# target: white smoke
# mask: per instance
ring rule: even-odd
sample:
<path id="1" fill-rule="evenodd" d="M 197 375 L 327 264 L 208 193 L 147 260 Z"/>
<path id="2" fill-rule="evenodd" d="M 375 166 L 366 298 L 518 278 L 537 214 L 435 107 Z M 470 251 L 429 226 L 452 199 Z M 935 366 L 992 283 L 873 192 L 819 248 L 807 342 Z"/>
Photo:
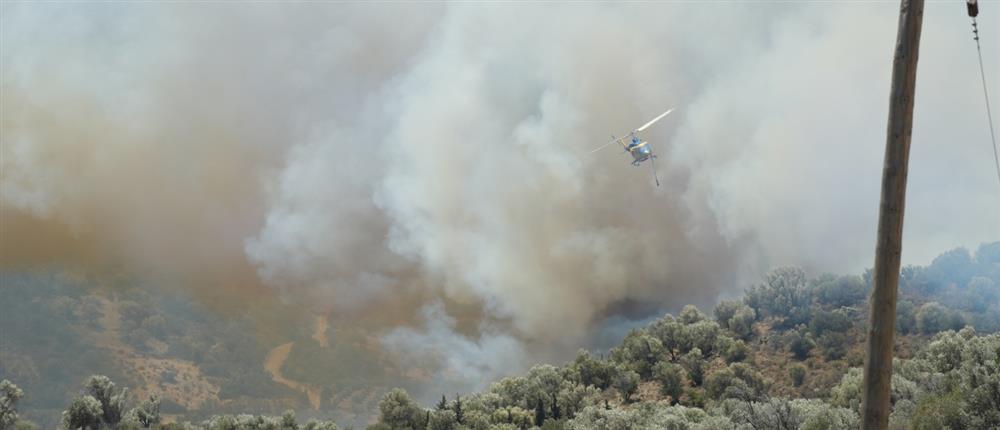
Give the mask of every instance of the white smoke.
<path id="1" fill-rule="evenodd" d="M 144 267 L 226 272 L 236 265 L 296 302 L 329 305 L 338 313 L 360 315 L 389 307 L 402 313 L 383 341 L 396 351 L 453 351 L 440 368 L 462 378 L 507 372 L 554 350 L 567 352 L 594 339 L 595 327 L 635 306 L 673 310 L 688 302 L 708 306 L 721 294 L 743 286 L 772 265 L 800 264 L 814 271 L 858 271 L 871 264 L 897 6 L 890 3 L 829 3 L 787 4 L 682 3 L 610 5 L 451 4 L 431 6 L 321 4 L 6 4 L 2 5 L 3 209 L 16 230 L 31 232 L 71 225 L 67 237 L 36 245 L 56 249 L 82 238 Z M 960 4 L 930 3 L 924 19 L 904 246 L 904 261 L 923 264 L 942 249 L 1000 239 L 1000 208 L 968 21 Z M 679 109 L 644 134 L 660 154 L 657 167 L 663 186 L 655 188 L 647 164 L 636 170 L 613 149 L 590 155 L 612 133 L 624 133 L 672 106 Z M 1000 64 L 990 50 L 1000 44 L 1000 10 L 982 8 L 987 80 L 1000 86 Z M 476 307 L 480 322 L 467 333 L 436 302 Z"/>
<path id="2" fill-rule="evenodd" d="M 423 392 L 438 393 L 448 389 L 466 392 L 480 390 L 493 379 L 524 369 L 528 364 L 527 355 L 520 340 L 513 337 L 504 330 L 483 322 L 478 328 L 478 338 L 471 339 L 457 332 L 457 321 L 446 313 L 443 304 L 436 302 L 425 305 L 420 312 L 423 327 L 419 330 L 408 327 L 400 327 L 389 332 L 381 338 L 382 344 L 390 351 L 402 356 L 404 365 L 434 374 L 434 378 L 424 382 L 431 386 L 424 387 Z"/>

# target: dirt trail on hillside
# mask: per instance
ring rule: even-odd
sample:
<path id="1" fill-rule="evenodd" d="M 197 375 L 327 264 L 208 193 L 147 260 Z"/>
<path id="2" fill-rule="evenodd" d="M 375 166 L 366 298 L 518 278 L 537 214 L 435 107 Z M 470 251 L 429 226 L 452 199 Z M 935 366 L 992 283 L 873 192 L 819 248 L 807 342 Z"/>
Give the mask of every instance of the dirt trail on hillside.
<path id="1" fill-rule="evenodd" d="M 208 401 L 219 402 L 220 387 L 202 374 L 199 367 L 191 361 L 171 358 L 152 357 L 136 350 L 121 339 L 121 315 L 116 301 L 101 298 L 101 315 L 97 321 L 103 329 L 96 336 L 97 344 L 110 351 L 117 360 L 122 363 L 128 375 L 135 379 L 133 389 L 139 398 L 156 393 L 190 410 L 196 410 Z"/>
<path id="2" fill-rule="evenodd" d="M 103 330 L 97 334 L 98 344 L 105 349 L 111 350 L 116 357 L 121 358 L 121 355 L 131 353 L 132 348 L 125 345 L 120 341 L 121 321 L 121 317 L 117 305 L 109 300 L 101 299 L 101 315 L 98 320 L 98 323 Z"/>
<path id="3" fill-rule="evenodd" d="M 316 340 L 320 347 L 324 348 L 328 347 L 328 340 L 326 334 L 329 327 L 329 323 L 327 315 L 318 315 L 315 320 L 314 329 L 312 336 L 313 339 Z"/>
<path id="4" fill-rule="evenodd" d="M 264 366 L 267 371 L 272 375 L 272 379 L 276 382 L 298 391 L 304 392 L 307 396 L 311 405 L 315 410 L 319 410 L 321 401 L 319 388 L 301 382 L 290 380 L 284 377 L 281 370 L 291 351 L 295 342 L 288 342 L 272 349 L 267 355 Z"/>

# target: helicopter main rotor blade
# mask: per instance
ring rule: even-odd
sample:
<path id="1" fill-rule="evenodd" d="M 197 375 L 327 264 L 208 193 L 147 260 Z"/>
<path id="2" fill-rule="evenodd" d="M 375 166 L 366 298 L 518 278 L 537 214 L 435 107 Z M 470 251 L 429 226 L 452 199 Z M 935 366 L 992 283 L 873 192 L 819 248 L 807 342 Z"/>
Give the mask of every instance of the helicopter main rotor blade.
<path id="1" fill-rule="evenodd" d="M 673 111 L 673 109 L 670 109 L 665 112 L 647 123 L 636 130 L 636 132 L 642 131 L 650 126 L 667 115 Z"/>
<path id="2" fill-rule="evenodd" d="M 620 138 L 614 138 L 614 136 L 612 136 L 613 138 L 614 139 L 601 146 L 591 151 L 591 153 L 594 153 L 601 150 L 605 148 L 613 143 L 620 143 Z"/>
<path id="3" fill-rule="evenodd" d="M 611 141 L 591 151 L 591 153 L 594 153 L 599 151 L 605 148 L 611 144 L 616 142 L 615 141 Z"/>

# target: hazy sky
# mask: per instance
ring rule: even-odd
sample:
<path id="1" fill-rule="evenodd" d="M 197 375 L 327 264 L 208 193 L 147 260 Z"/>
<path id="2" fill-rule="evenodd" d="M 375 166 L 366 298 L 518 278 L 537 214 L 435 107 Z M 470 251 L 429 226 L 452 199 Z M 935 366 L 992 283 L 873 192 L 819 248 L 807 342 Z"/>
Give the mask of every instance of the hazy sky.
<path id="1" fill-rule="evenodd" d="M 149 3 L 4 3 L 0 6 L 2 77 L 2 202 L 5 265 L 48 263 L 113 265 L 137 274 L 180 274 L 196 289 L 226 288 L 238 294 L 264 287 L 288 301 L 354 316 L 393 306 L 399 319 L 381 326 L 387 347 L 426 353 L 441 344 L 462 352 L 445 365 L 459 373 L 489 371 L 585 344 L 606 318 L 640 309 L 713 304 L 719 296 L 747 286 L 771 266 L 802 265 L 812 272 L 859 272 L 872 264 L 891 63 L 898 7 L 896 2 L 559 4 Z M 1000 239 L 1000 187 L 995 176 L 973 42 L 964 6 L 958 1 L 927 3 L 920 53 L 903 262 L 925 264 L 943 250 Z M 647 165 L 634 169 L 615 148 L 592 154 L 613 133 L 622 134 L 671 107 L 678 109 L 645 133 L 660 155 L 656 167 L 663 186 L 655 188 Z M 980 16 L 988 82 L 1000 87 L 1000 5 L 986 2 Z"/>

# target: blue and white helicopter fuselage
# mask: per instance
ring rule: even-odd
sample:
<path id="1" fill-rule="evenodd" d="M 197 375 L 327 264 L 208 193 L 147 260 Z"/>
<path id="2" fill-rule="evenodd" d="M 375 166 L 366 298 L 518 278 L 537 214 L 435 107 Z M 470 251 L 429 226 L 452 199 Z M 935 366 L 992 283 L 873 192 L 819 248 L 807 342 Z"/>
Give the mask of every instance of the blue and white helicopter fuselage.
<path id="1" fill-rule="evenodd" d="M 655 157 L 650 146 L 648 141 L 641 141 L 638 137 L 633 135 L 630 143 L 625 146 L 625 150 L 631 154 L 633 158 L 632 166 L 639 166 L 642 162 Z"/>
<path id="2" fill-rule="evenodd" d="M 642 126 L 634 130 L 626 136 L 619 138 L 612 135 L 612 141 L 592 151 L 595 152 L 613 143 L 617 143 L 623 147 L 625 151 L 633 157 L 632 166 L 638 166 L 643 162 L 648 160 L 652 161 L 657 158 L 653 152 L 651 146 L 648 141 L 643 141 L 637 134 L 650 126 L 672 112 L 672 108 Z M 655 166 L 651 166 L 657 186 L 660 185 L 655 173 Z"/>

